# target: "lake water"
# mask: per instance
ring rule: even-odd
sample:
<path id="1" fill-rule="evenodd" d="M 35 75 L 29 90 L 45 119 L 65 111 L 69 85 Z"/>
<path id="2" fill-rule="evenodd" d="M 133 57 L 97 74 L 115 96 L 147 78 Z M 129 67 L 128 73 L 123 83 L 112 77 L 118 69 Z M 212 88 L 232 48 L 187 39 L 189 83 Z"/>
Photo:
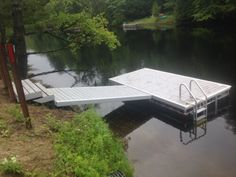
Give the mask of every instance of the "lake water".
<path id="1" fill-rule="evenodd" d="M 169 112 L 164 112 L 155 105 L 148 102 L 135 102 L 124 104 L 119 102 L 95 105 L 96 109 L 108 122 L 112 130 L 119 136 L 127 139 L 127 149 L 128 157 L 133 164 L 135 169 L 135 177 L 193 177 L 197 176 L 210 177 L 236 177 L 236 171 L 235 165 L 236 161 L 236 118 L 235 114 L 236 104 L 235 81 L 236 37 L 236 33 L 232 30 L 223 29 L 211 30 L 200 28 L 195 29 L 177 29 L 169 31 L 130 31 L 126 32 L 118 31 L 117 34 L 122 44 L 116 51 L 110 52 L 104 47 L 94 48 L 86 48 L 82 49 L 79 55 L 74 55 L 67 49 L 53 53 L 33 55 L 29 55 L 25 72 L 34 79 L 52 87 L 62 87 L 108 85 L 108 78 L 127 72 L 146 67 L 214 81 L 232 85 L 228 107 L 222 111 L 215 115 L 211 115 L 205 129 L 199 129 L 199 134 L 200 138 L 188 144 L 186 143 L 190 138 L 188 132 L 188 126 Z M 42 36 L 33 36 L 27 37 L 27 42 L 28 50 L 32 52 L 39 51 L 44 51 L 61 48 L 67 45 L 67 43 L 47 35 Z M 41 73 L 49 72 L 54 70 L 61 71 L 41 75 Z"/>

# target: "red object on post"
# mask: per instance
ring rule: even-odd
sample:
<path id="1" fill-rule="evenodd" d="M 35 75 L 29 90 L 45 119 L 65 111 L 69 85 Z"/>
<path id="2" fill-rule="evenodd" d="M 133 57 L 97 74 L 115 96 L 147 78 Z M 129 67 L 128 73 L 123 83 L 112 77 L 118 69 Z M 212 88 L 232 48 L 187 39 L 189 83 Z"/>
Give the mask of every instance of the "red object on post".
<path id="1" fill-rule="evenodd" d="M 30 129 L 31 128 L 32 128 L 31 122 L 27 105 L 25 98 L 24 90 L 22 84 L 18 70 L 15 56 L 13 44 L 9 43 L 8 45 L 7 43 L 7 48 L 8 52 L 9 60 L 12 66 L 12 72 L 14 80 L 14 82 L 16 87 L 17 93 L 22 110 L 23 114 L 25 118 L 26 127 Z"/>
<path id="2" fill-rule="evenodd" d="M 9 59 L 10 63 L 13 64 L 16 62 L 15 57 L 13 44 L 7 44 L 7 47 Z"/>

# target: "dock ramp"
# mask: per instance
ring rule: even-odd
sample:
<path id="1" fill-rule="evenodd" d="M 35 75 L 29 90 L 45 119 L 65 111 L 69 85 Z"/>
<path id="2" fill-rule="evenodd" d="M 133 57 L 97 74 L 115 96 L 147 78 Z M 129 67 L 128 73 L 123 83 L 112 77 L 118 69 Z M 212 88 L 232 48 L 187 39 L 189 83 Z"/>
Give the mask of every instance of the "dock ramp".
<path id="1" fill-rule="evenodd" d="M 42 97 L 42 92 L 33 82 L 28 79 L 23 80 L 21 81 L 22 83 L 23 89 L 25 96 L 26 101 L 32 100 L 38 98 Z M 13 83 L 12 82 L 13 86 L 13 89 L 16 96 L 18 102 L 18 96 L 15 84 Z"/>
<path id="2" fill-rule="evenodd" d="M 55 88 L 47 89 L 54 94 L 55 98 L 54 103 L 59 107 L 86 104 L 91 104 L 108 102 L 115 101 L 127 101 L 142 100 L 151 99 L 151 95 L 123 85 L 120 85 L 116 86 L 108 86 L 88 87 L 84 87 L 62 88 Z"/>
<path id="3" fill-rule="evenodd" d="M 25 100 L 28 101 L 32 100 L 38 103 L 44 103 L 52 101 L 54 101 L 54 96 L 52 92 L 51 92 L 41 84 L 39 83 L 35 83 L 28 79 L 26 79 L 21 81 L 22 83 L 23 89 L 25 96 Z M 17 99 L 17 101 L 19 101 L 17 91 L 14 83 L 12 83 L 13 85 L 13 89 Z"/>

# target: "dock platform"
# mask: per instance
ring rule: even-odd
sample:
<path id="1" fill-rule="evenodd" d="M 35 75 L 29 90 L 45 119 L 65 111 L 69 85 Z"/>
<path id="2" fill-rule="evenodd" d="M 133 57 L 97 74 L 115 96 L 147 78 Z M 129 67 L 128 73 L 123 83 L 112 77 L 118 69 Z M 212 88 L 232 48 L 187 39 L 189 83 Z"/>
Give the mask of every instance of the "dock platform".
<path id="1" fill-rule="evenodd" d="M 178 109 L 186 113 L 190 112 L 196 104 L 200 104 L 207 100 L 208 104 L 224 97 L 228 95 L 231 87 L 230 85 L 223 84 L 215 82 L 185 76 L 166 72 L 161 71 L 147 68 L 138 70 L 115 77 L 109 79 L 112 81 L 121 84 L 140 91 L 152 95 L 152 100 L 165 104 L 170 107 Z M 186 88 L 182 88 L 182 86 Z"/>

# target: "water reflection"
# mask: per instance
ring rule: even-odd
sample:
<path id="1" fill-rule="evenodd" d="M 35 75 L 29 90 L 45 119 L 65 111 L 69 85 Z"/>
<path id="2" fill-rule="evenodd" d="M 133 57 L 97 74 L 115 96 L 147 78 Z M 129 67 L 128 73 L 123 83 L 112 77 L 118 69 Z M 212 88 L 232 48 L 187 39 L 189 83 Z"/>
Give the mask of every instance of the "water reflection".
<path id="1" fill-rule="evenodd" d="M 157 105 L 149 101 L 137 101 L 127 102 L 121 106 L 104 116 L 104 118 L 108 123 L 110 127 L 118 136 L 123 138 L 127 136 L 132 132 L 140 127 L 152 119 L 157 119 L 179 130 L 179 141 L 186 145 L 192 142 L 201 138 L 207 134 L 207 122 L 213 120 L 217 117 L 221 115 L 225 116 L 228 114 L 228 110 L 229 106 L 227 101 L 225 101 L 227 99 L 226 97 L 223 104 L 221 100 L 221 105 L 218 109 L 218 114 L 215 114 L 215 110 L 211 108 L 208 112 L 208 117 L 196 123 L 193 121 L 191 116 L 184 116 L 171 111 Z"/>
<path id="2" fill-rule="evenodd" d="M 236 147 L 235 141 L 235 137 L 229 129 L 225 128 L 226 124 L 225 119 L 228 115 L 228 106 L 224 107 L 218 111 L 220 114 L 214 115 L 214 110 L 212 109 L 207 122 L 205 122 L 199 127 L 194 126 L 190 120 L 163 109 L 154 104 L 147 101 L 137 102 L 128 102 L 105 116 L 105 120 L 109 123 L 110 127 L 118 136 L 128 139 L 127 150 L 129 158 L 133 163 L 135 168 L 135 177 L 154 177 L 159 176 L 163 177 L 172 176 L 180 176 L 182 177 L 195 176 L 199 175 L 213 177 L 217 176 L 221 177 L 226 176 L 233 177 L 236 171 L 231 163 L 235 161 L 236 156 L 234 152 Z M 193 132 L 197 128 L 199 132 Z M 189 136 L 190 132 L 192 136 Z"/>

